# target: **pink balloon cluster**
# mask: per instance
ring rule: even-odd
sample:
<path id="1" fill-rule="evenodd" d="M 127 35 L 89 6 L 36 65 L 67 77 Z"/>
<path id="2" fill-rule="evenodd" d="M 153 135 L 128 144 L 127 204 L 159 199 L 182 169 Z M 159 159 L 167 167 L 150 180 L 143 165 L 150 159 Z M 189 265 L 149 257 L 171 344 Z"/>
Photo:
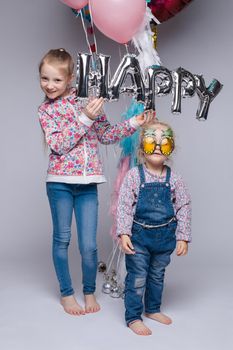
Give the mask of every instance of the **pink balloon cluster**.
<path id="1" fill-rule="evenodd" d="M 72 8 L 76 10 L 80 10 L 81 9 L 88 4 L 88 0 L 62 0 L 60 1 Z"/>
<path id="2" fill-rule="evenodd" d="M 127 43 L 135 35 L 143 21 L 144 16 L 146 9 L 146 0 L 77 0 L 60 0 L 64 3 L 74 9 L 79 10 L 89 3 L 90 11 L 94 22 L 97 28 L 104 34 L 108 37 L 120 43 Z"/>
<path id="3" fill-rule="evenodd" d="M 120 43 L 127 43 L 135 35 L 139 28 L 142 23 L 146 9 L 146 0 L 109 0 L 105 1 L 101 0 L 89 0 L 89 4 L 94 23 L 99 30 L 108 37 Z"/>

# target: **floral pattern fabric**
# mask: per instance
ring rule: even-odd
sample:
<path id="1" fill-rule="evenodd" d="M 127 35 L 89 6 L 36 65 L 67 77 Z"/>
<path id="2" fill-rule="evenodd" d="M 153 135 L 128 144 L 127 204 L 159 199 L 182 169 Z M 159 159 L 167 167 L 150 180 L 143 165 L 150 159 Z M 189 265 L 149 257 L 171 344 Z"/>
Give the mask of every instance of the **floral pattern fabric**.
<path id="1" fill-rule="evenodd" d="M 115 143 L 121 140 L 121 139 L 134 133 L 136 130 L 131 124 L 129 120 L 112 125 L 108 121 L 104 114 L 97 117 L 91 126 L 86 125 L 78 119 L 82 114 L 82 110 L 81 105 L 77 99 L 73 88 L 70 95 L 64 98 L 59 98 L 55 100 L 46 100 L 39 108 L 39 118 L 41 126 L 44 132 L 46 141 L 51 150 L 49 161 L 48 174 L 62 176 L 97 176 L 103 174 L 103 169 L 99 154 L 98 146 L 98 142 L 106 145 Z"/>

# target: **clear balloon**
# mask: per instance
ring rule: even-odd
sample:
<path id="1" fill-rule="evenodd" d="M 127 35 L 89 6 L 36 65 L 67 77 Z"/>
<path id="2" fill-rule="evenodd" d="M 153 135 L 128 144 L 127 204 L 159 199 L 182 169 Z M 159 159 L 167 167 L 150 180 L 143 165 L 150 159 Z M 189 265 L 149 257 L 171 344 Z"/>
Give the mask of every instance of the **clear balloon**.
<path id="1" fill-rule="evenodd" d="M 106 294 L 110 294 L 111 292 L 111 284 L 107 282 L 105 282 L 102 287 L 102 292 Z"/>
<path id="2" fill-rule="evenodd" d="M 89 3 L 93 20 L 96 26 L 103 34 L 119 43 L 127 43 L 135 34 L 139 28 L 143 21 L 144 16 L 146 8 L 146 4 L 145 0 L 110 0 L 106 1 L 102 0 L 90 0 Z"/>
<path id="3" fill-rule="evenodd" d="M 80 10 L 81 9 L 88 4 L 88 0 L 59 0 L 68 6 L 76 10 Z"/>
<path id="4" fill-rule="evenodd" d="M 119 288 L 117 284 L 111 288 L 111 291 L 110 296 L 113 298 L 120 298 L 122 293 L 121 289 Z"/>

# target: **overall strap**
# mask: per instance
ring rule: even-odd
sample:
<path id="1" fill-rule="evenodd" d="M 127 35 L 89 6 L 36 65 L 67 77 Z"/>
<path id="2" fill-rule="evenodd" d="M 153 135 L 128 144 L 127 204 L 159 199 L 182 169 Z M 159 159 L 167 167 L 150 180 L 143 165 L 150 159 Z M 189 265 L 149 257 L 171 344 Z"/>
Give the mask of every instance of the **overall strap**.
<path id="1" fill-rule="evenodd" d="M 141 164 L 138 166 L 140 178 L 140 183 L 142 183 L 140 184 L 145 183 L 145 176 L 143 168 L 143 165 Z"/>
<path id="2" fill-rule="evenodd" d="M 167 166 L 167 171 L 166 178 L 166 182 L 169 183 L 170 181 L 171 170 L 170 167 Z"/>

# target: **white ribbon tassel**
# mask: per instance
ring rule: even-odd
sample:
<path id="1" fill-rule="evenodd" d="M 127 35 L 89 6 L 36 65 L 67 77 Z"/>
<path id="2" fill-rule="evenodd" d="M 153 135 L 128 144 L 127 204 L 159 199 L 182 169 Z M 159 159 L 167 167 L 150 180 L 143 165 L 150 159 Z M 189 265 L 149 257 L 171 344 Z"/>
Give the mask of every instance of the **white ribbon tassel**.
<path id="1" fill-rule="evenodd" d="M 138 31 L 132 39 L 132 43 L 136 48 L 138 52 L 139 53 L 137 58 L 138 58 L 141 69 L 143 73 L 147 67 L 153 65 L 161 65 L 161 61 L 157 52 L 154 48 L 153 46 L 152 37 L 153 33 L 151 30 L 150 25 L 150 21 L 153 20 L 157 23 L 160 23 L 153 15 L 150 8 L 148 7 L 147 6 L 146 10 L 143 23 L 142 24 Z"/>

